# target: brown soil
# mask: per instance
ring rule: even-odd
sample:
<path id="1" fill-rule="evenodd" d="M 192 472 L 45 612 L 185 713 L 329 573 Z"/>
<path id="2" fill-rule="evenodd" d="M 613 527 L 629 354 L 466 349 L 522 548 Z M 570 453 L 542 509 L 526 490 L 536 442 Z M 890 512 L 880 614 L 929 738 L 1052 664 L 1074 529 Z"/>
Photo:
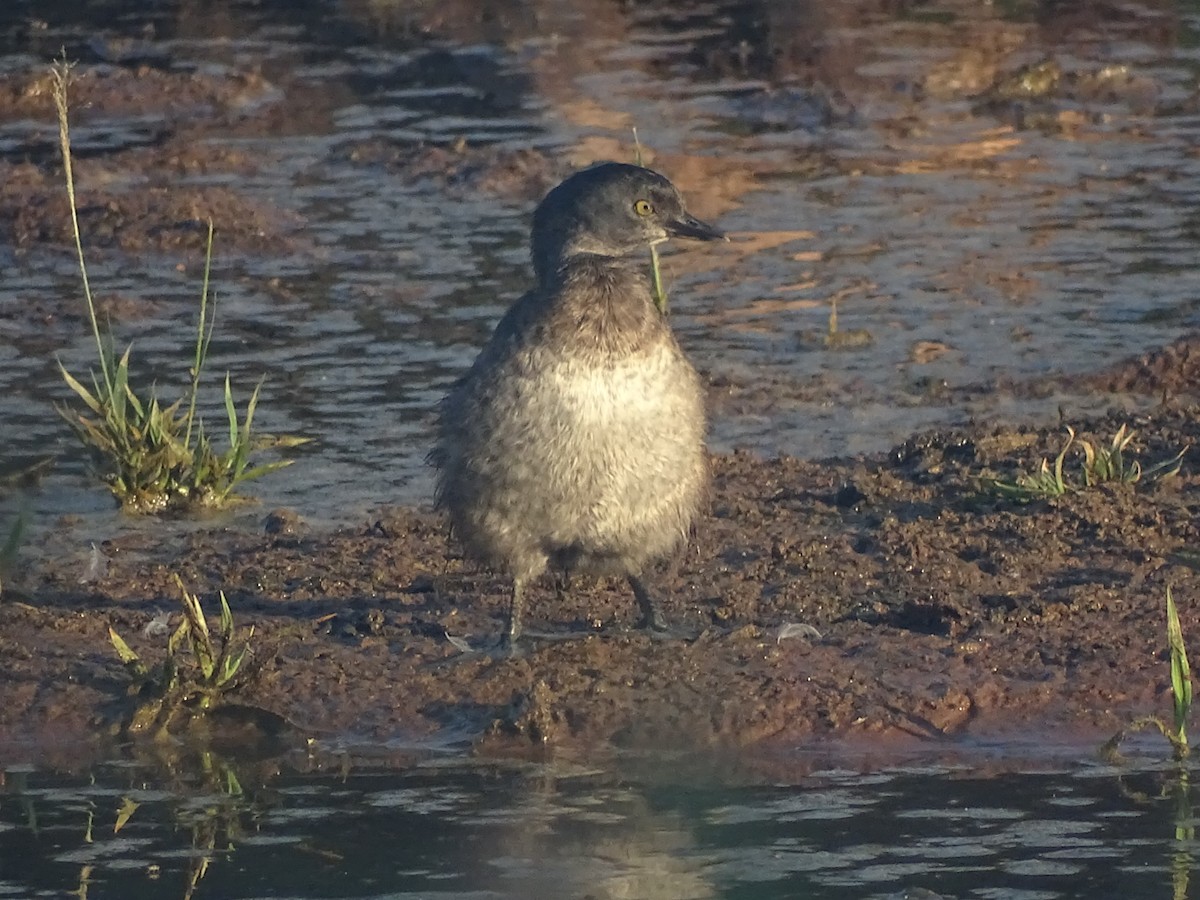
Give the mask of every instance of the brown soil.
<path id="1" fill-rule="evenodd" d="M 215 531 L 162 540 L 121 539 L 103 548 L 111 560 L 103 579 L 81 590 L 77 571 L 35 571 L 0 607 L 0 655 L 6 662 L 0 732 L 18 742 L 114 732 L 128 711 L 125 675 L 107 641 L 109 624 L 150 660 L 161 654 L 166 639 L 143 634 L 155 611 L 175 608 L 175 573 L 214 609 L 216 589 L 225 589 L 239 625 L 254 626 L 252 675 L 233 699 L 280 714 L 304 733 L 472 741 L 483 753 L 548 744 L 581 747 L 733 746 L 764 752 L 790 749 L 818 738 L 930 740 L 1065 728 L 1098 735 L 1140 714 L 1170 709 L 1164 631 L 1164 591 L 1172 584 L 1187 635 L 1198 634 L 1197 575 L 1178 555 L 1200 545 L 1200 479 L 1189 472 L 1158 483 L 1100 485 L 1053 500 L 1004 501 L 980 486 L 989 475 L 1010 479 L 1059 449 L 1061 432 L 1002 431 L 922 435 L 880 458 L 818 463 L 737 455 L 716 457 L 714 502 L 686 556 L 656 579 L 675 633 L 660 638 L 631 629 L 635 606 L 621 584 L 581 583 L 561 600 L 548 583 L 532 599 L 525 652 L 515 659 L 459 651 L 446 634 L 483 647 L 497 634 L 505 601 L 505 583 L 463 564 L 433 513 L 391 509 L 360 528 L 311 534 L 292 515 L 272 513 L 260 535 Z M 1156 462 L 1200 437 L 1197 410 L 1164 409 L 1137 423 L 1139 460 Z M 1081 435 L 1106 444 L 1118 421 L 1092 422 Z"/>

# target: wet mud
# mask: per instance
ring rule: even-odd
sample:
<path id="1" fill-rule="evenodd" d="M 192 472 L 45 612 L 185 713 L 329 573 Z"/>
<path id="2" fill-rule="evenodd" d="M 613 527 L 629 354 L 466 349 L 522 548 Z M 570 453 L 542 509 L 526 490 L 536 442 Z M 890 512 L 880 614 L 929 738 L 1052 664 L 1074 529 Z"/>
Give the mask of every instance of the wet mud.
<path id="1" fill-rule="evenodd" d="M 227 143 L 204 140 L 216 127 L 228 134 L 278 100 L 277 93 L 261 76 L 247 72 L 216 74 L 165 71 L 149 66 L 80 65 L 73 68 L 69 97 L 79 223 L 91 253 L 203 255 L 209 220 L 221 223 L 222 245 L 246 252 L 275 252 L 296 245 L 292 234 L 302 220 L 295 213 L 248 199 L 227 181 L 250 176 L 270 162 Z M 45 245 L 68 247 L 73 242 L 67 195 L 62 175 L 58 128 L 49 66 L 40 65 L 0 76 L 0 126 L 21 126 L 0 153 L 0 220 L 6 223 L 2 237 L 16 258 Z"/>
<path id="2" fill-rule="evenodd" d="M 686 554 L 654 577 L 673 631 L 664 637 L 635 630 L 635 605 L 623 584 L 579 582 L 563 597 L 547 582 L 531 598 L 526 646 L 514 659 L 461 647 L 486 647 L 498 634 L 506 598 L 506 583 L 463 562 L 434 513 L 392 508 L 356 528 L 316 533 L 284 510 L 266 516 L 261 534 L 203 531 L 185 537 L 118 539 L 101 548 L 108 561 L 101 578 L 81 587 L 78 571 L 30 571 L 0 605 L 0 657 L 7 661 L 0 729 L 8 744 L 118 734 L 129 707 L 126 675 L 107 641 L 111 625 L 149 662 L 162 655 L 167 638 L 148 626 L 160 612 L 177 609 L 176 573 L 216 613 L 216 591 L 225 590 L 239 627 L 255 627 L 249 676 L 230 701 L 271 711 L 295 727 L 295 735 L 465 743 L 484 753 L 506 753 L 540 747 L 731 748 L 772 755 L 831 738 L 908 744 L 1007 735 L 1102 735 L 1138 715 L 1170 710 L 1163 602 L 1168 584 L 1181 604 L 1185 636 L 1198 633 L 1191 598 L 1200 587 L 1189 552 L 1200 544 L 1200 480 L 1189 472 L 1151 483 L 1098 485 L 1056 498 L 1017 502 L 989 490 L 989 479 L 1012 480 L 1059 451 L 1062 431 L 982 429 L 919 435 L 883 456 L 841 461 L 762 460 L 746 453 L 715 457 L 713 502 Z M 1195 408 L 1164 408 L 1134 422 L 1116 418 L 1085 423 L 1080 436 L 1105 444 L 1121 423 L 1137 428 L 1136 459 L 1149 465 L 1200 438 Z M 1070 452 L 1066 472 L 1073 477 L 1083 456 Z"/>

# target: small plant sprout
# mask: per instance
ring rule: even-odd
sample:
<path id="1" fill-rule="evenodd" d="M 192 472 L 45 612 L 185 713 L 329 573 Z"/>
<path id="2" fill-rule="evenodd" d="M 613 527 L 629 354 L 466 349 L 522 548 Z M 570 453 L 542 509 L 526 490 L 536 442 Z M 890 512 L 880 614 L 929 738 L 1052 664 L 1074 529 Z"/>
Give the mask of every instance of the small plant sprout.
<path id="1" fill-rule="evenodd" d="M 1139 479 L 1141 474 L 1140 465 L 1135 462 L 1127 464 L 1124 458 L 1124 452 L 1132 441 L 1135 433 L 1127 430 L 1123 423 L 1107 447 L 1100 446 L 1098 451 L 1089 441 L 1082 440 L 1079 442 L 1084 454 L 1083 474 L 1086 485 L 1109 482 L 1134 483 Z"/>
<path id="2" fill-rule="evenodd" d="M 1167 630 L 1170 660 L 1172 692 L 1174 712 L 1172 735 L 1168 735 L 1179 759 L 1185 758 L 1189 753 L 1189 745 L 1187 733 L 1187 722 L 1192 701 L 1192 683 L 1190 675 L 1190 669 L 1177 610 L 1169 585 L 1166 592 Z"/>
<path id="3" fill-rule="evenodd" d="M 841 288 L 829 296 L 827 324 L 824 330 L 805 330 L 797 334 L 802 343 L 808 347 L 832 350 L 853 350 L 871 346 L 874 342 L 874 335 L 868 329 L 841 329 L 839 321 L 839 304 L 843 299 L 860 293 L 870 284 L 865 281 L 859 280 L 854 283 Z"/>
<path id="4" fill-rule="evenodd" d="M 1045 458 L 1036 472 L 1018 477 L 1015 482 L 1005 482 L 998 480 L 990 482 L 992 489 L 1006 498 L 1022 501 L 1063 496 L 1071 487 L 1064 477 L 1064 464 L 1067 452 L 1075 440 L 1075 430 L 1067 426 L 1068 438 L 1055 460 L 1052 468 Z"/>
<path id="5" fill-rule="evenodd" d="M 1170 458 L 1159 463 L 1144 471 L 1138 461 L 1125 461 L 1124 453 L 1134 439 L 1136 432 L 1128 430 L 1124 424 L 1117 431 L 1108 447 L 1095 447 L 1088 441 L 1080 440 L 1079 444 L 1084 454 L 1083 472 L 1085 485 L 1089 486 L 1106 482 L 1135 483 L 1146 477 L 1148 481 L 1176 475 L 1179 471 L 1186 448 Z"/>
<path id="6" fill-rule="evenodd" d="M 228 428 L 228 448 L 219 452 L 196 415 L 197 399 L 214 325 L 213 305 L 209 288 L 214 230 L 209 220 L 202 290 L 187 394 L 168 405 L 160 401 L 155 386 L 138 391 L 130 383 L 131 346 L 117 357 L 110 338 L 101 331 L 86 266 L 77 214 L 68 117 L 69 64 L 61 60 L 52 66 L 54 97 L 58 114 L 60 143 L 76 253 L 88 315 L 98 357 L 98 369 L 91 372 L 90 387 L 58 363 L 65 382 L 83 404 L 84 410 L 62 405 L 57 409 L 96 461 L 96 470 L 126 511 L 157 512 L 174 507 L 202 505 L 217 506 L 229 502 L 237 485 L 290 465 L 291 459 L 250 466 L 251 453 L 267 445 L 294 446 L 305 440 L 292 437 L 265 440 L 252 437 L 252 426 L 262 382 L 253 389 L 241 418 L 237 410 L 228 373 L 224 381 L 224 405 Z"/>
<path id="7" fill-rule="evenodd" d="M 1079 489 L 1105 483 L 1133 484 L 1142 481 L 1150 482 L 1173 476 L 1179 472 L 1186 447 L 1167 459 L 1144 470 L 1136 460 L 1127 460 L 1126 453 L 1136 433 L 1122 424 L 1107 446 L 1094 444 L 1084 439 L 1076 440 L 1076 433 L 1072 427 L 1067 426 L 1068 438 L 1052 467 L 1044 458 L 1037 472 L 1020 476 L 1013 482 L 993 480 L 988 483 L 992 490 L 1004 497 L 1020 501 L 1057 497 Z M 1083 453 L 1080 483 L 1074 482 L 1063 473 L 1067 451 L 1076 444 Z"/>
<path id="8" fill-rule="evenodd" d="M 656 306 L 662 315 L 668 315 L 668 298 L 662 280 L 657 246 L 652 244 L 650 248 L 651 260 L 651 269 L 653 284 L 653 295 Z M 635 163 L 639 166 L 644 166 L 642 150 L 636 126 L 632 130 L 635 146 Z"/>
<path id="9" fill-rule="evenodd" d="M 134 733 L 153 729 L 163 733 L 182 710 L 201 715 L 215 706 L 224 694 L 236 688 L 239 674 L 249 650 L 254 631 L 253 626 L 236 648 L 233 617 L 224 593 L 220 591 L 220 614 L 218 627 L 214 636 L 197 596 L 187 590 L 177 575 L 176 581 L 181 593 L 182 620 L 168 639 L 165 659 L 153 667 L 147 666 L 140 657 L 113 628 L 109 628 L 110 642 L 131 676 L 139 704 L 129 727 Z M 190 652 L 191 664 L 184 662 L 183 650 Z"/>
<path id="10" fill-rule="evenodd" d="M 1116 761 L 1120 759 L 1118 749 L 1127 732 L 1155 728 L 1170 742 L 1175 762 L 1182 763 L 1189 757 L 1190 748 L 1186 724 L 1190 715 L 1193 688 L 1188 660 L 1177 609 L 1170 586 L 1166 590 L 1166 632 L 1169 656 L 1171 688 L 1173 704 L 1173 718 L 1171 723 L 1156 715 L 1140 717 L 1118 732 L 1102 746 L 1101 756 Z"/>

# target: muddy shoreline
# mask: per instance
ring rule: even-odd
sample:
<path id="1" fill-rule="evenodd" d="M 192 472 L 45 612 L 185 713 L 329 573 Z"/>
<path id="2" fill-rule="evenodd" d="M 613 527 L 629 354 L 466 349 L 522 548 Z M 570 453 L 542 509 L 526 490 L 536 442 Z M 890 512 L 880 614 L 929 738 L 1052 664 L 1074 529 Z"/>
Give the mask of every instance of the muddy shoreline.
<path id="1" fill-rule="evenodd" d="M 526 652 L 516 660 L 463 651 L 447 637 L 486 645 L 502 622 L 505 583 L 464 563 L 437 516 L 424 510 L 388 509 L 360 527 L 318 533 L 284 511 L 266 515 L 263 532 L 203 531 L 186 536 L 116 539 L 102 547 L 109 560 L 103 578 L 81 587 L 77 571 L 30 570 L 0 604 L 0 656 L 6 660 L 5 703 L 0 708 L 0 760 L 16 761 L 41 745 L 112 743 L 129 711 L 128 678 L 107 641 L 110 624 L 148 661 L 161 656 L 167 639 L 146 628 L 159 612 L 177 609 L 176 573 L 215 612 L 217 590 L 224 590 L 239 626 L 254 626 L 251 678 L 229 700 L 272 711 L 292 724 L 280 747 L 308 739 L 460 746 L 485 757 L 556 747 L 577 753 L 698 748 L 772 757 L 833 740 L 848 746 L 959 751 L 974 741 L 1099 740 L 1137 715 L 1170 713 L 1163 603 L 1168 583 L 1179 602 L 1185 637 L 1200 633 L 1193 602 L 1198 580 L 1187 553 L 1200 544 L 1200 482 L 1186 460 L 1180 475 L 1153 483 L 1097 485 L 1059 498 L 1017 502 L 985 489 L 988 478 L 1012 479 L 1059 450 L 1062 430 L 979 429 L 919 435 L 885 455 L 840 461 L 762 460 L 747 453 L 716 457 L 713 506 L 684 557 L 655 576 L 674 633 L 656 638 L 631 628 L 636 611 L 622 584 L 579 583 L 564 601 L 545 583 L 531 598 Z M 1120 417 L 1075 424 L 1082 437 L 1105 443 L 1121 423 L 1138 429 L 1137 459 L 1148 465 L 1194 443 L 1200 435 L 1196 407 L 1165 406 L 1134 422 Z M 1071 450 L 1068 472 L 1083 458 Z"/>

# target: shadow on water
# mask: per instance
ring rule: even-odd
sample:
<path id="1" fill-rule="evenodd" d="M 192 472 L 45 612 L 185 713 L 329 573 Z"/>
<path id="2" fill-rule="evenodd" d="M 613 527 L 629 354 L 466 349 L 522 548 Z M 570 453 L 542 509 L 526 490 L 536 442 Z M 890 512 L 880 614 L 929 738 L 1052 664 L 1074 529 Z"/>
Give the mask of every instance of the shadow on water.
<path id="1" fill-rule="evenodd" d="M 348 753 L 325 752 L 238 764 L 209 753 L 139 753 L 67 775 L 22 766 L 5 771 L 0 792 L 0 892 L 7 896 L 152 897 L 389 897 L 792 898 L 992 898 L 1185 898 L 1195 850 L 1191 788 L 1171 769 L 1144 758 L 1120 768 L 1089 762 L 1056 763 L 1020 772 L 1002 764 L 913 765 L 862 774 L 853 761 L 812 763 L 805 775 L 719 774 L 684 761 L 630 762 L 612 771 L 564 763 L 474 764 L 416 752 L 396 752 L 385 769 Z"/>

